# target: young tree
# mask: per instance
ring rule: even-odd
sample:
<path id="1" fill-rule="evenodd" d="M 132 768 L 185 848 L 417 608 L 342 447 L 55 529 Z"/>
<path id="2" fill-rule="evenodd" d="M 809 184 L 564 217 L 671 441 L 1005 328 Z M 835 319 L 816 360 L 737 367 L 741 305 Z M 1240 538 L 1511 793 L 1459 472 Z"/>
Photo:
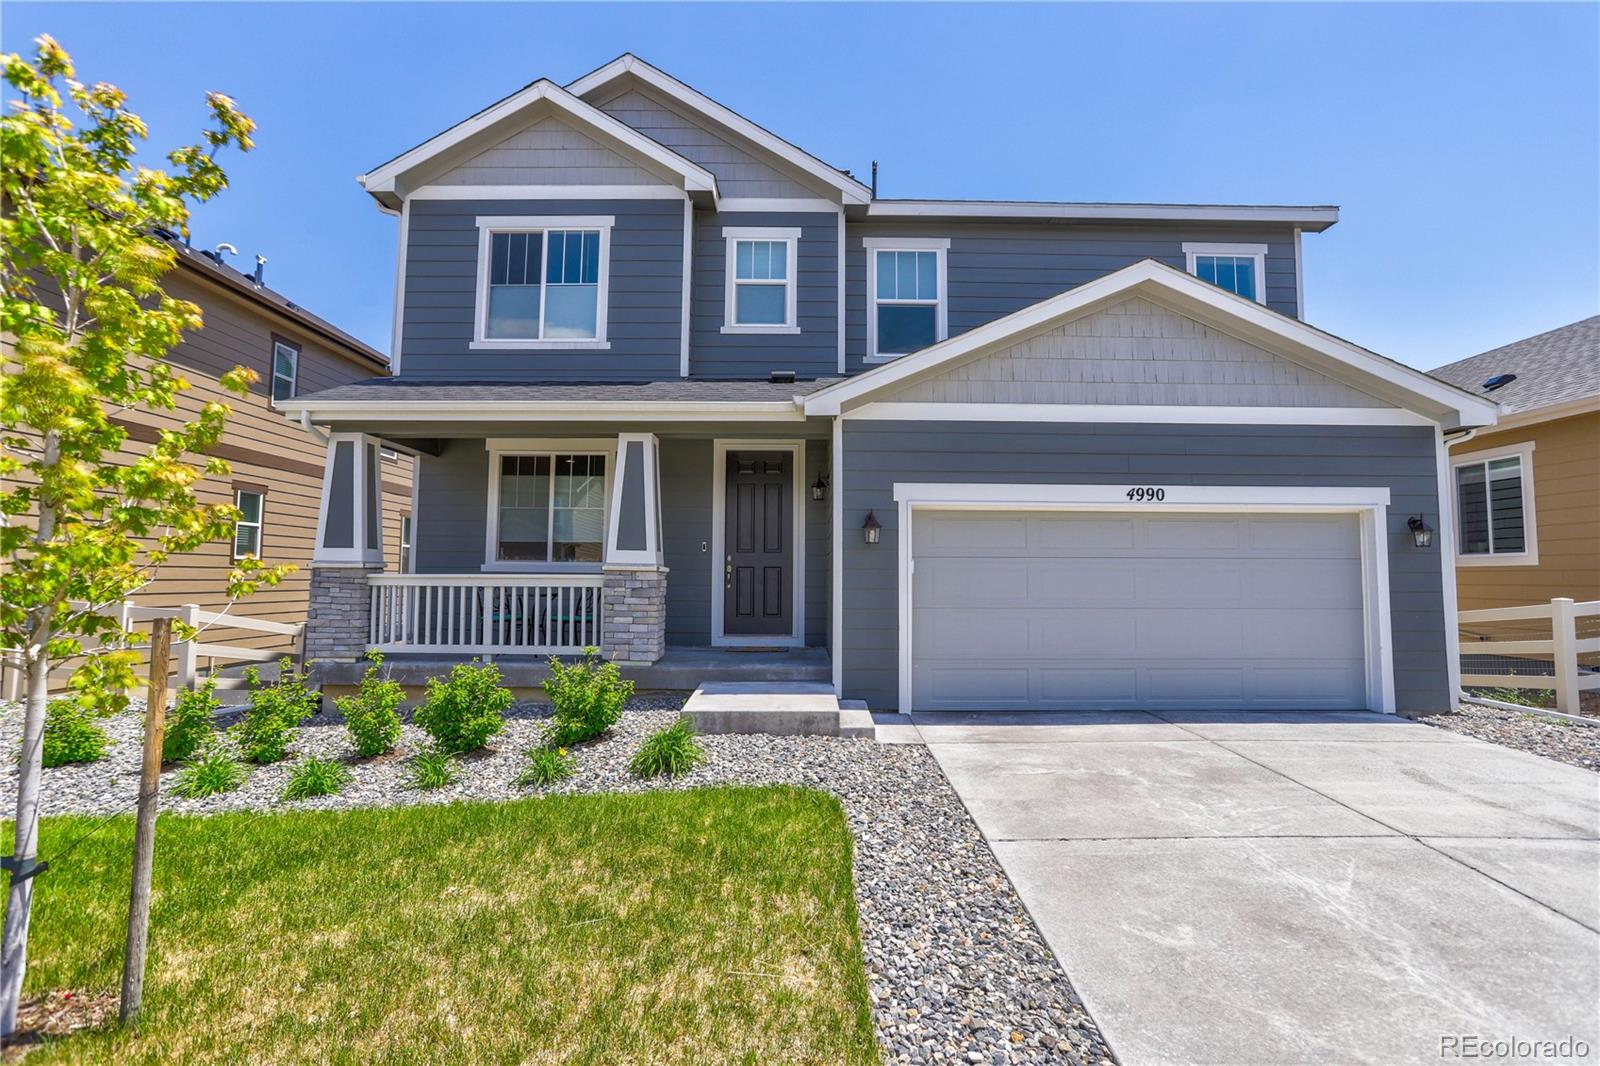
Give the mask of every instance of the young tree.
<path id="1" fill-rule="evenodd" d="M 81 660 L 71 679 L 78 698 L 101 709 L 117 709 L 134 679 L 129 655 L 84 650 L 128 643 L 115 617 L 101 612 L 132 595 L 172 556 L 229 536 L 238 512 L 231 506 L 199 504 L 191 489 L 203 476 L 226 476 L 227 463 L 204 456 L 220 439 L 229 406 L 214 401 L 140 453 L 123 449 L 128 434 L 118 416 L 136 408 L 172 410 L 187 382 L 163 359 L 184 333 L 202 327 L 200 308 L 166 294 L 158 282 L 177 254 L 157 230 L 186 234 L 189 204 L 208 200 L 227 186 L 215 156 L 229 145 L 248 151 L 254 124 L 223 94 L 207 96 L 211 122 L 198 143 L 168 153 L 169 173 L 135 164 L 135 153 L 148 132 L 114 85 L 79 83 L 68 54 L 48 36 L 38 38 L 34 58 L 4 55 L 4 80 L 18 96 L 0 122 L 0 332 L 7 340 L 0 386 L 0 646 L 21 651 L 25 663 L 26 695 L 13 854 L 0 963 L 0 1033 L 14 1031 L 23 977 L 36 857 L 42 737 L 50 672 L 65 661 Z M 231 575 L 233 594 L 242 595 L 286 572 L 247 558 Z M 224 386 L 242 395 L 257 375 L 238 366 L 223 377 Z"/>

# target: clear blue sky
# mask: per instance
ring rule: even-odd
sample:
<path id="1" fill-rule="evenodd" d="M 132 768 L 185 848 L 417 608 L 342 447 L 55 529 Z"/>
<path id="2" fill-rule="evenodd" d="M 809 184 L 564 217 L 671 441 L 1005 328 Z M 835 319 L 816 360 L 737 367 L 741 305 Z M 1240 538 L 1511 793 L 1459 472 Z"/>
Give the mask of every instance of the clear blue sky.
<path id="1" fill-rule="evenodd" d="M 193 134 L 207 89 L 229 92 L 260 125 L 255 152 L 226 158 L 234 187 L 195 216 L 196 244 L 235 243 L 244 269 L 263 252 L 271 285 L 383 350 L 389 346 L 396 227 L 357 186 L 354 177 L 541 75 L 564 82 L 631 50 L 833 164 L 865 175 L 876 157 L 883 196 L 1078 200 L 1340 204 L 1344 219 L 1328 233 L 1305 237 L 1306 317 L 1315 324 L 1424 369 L 1596 313 L 1600 306 L 1600 6 L 1519 4 L 843 5 L 50 4 L 7 2 L 0 41 L 11 52 L 49 31 L 73 53 L 82 77 L 123 86 L 162 150 Z"/>

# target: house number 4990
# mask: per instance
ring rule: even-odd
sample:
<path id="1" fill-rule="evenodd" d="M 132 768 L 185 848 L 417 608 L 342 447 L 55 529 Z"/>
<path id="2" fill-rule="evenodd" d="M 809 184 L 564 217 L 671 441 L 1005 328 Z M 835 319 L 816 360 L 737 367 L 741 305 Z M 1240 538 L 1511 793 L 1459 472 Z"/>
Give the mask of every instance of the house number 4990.
<path id="1" fill-rule="evenodd" d="M 1135 502 L 1160 502 L 1165 500 L 1165 489 L 1156 487 L 1135 487 L 1129 489 L 1126 494 L 1128 500 Z"/>

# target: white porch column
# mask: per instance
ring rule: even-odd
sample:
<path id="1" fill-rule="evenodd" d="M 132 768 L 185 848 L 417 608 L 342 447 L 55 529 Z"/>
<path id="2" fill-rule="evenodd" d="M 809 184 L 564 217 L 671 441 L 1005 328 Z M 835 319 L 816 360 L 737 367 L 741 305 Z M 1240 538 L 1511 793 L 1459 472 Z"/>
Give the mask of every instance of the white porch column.
<path id="1" fill-rule="evenodd" d="M 303 653 L 306 659 L 356 660 L 365 652 L 369 637 L 371 598 L 367 577 L 384 566 L 382 527 L 381 470 L 378 438 L 358 433 L 334 433 L 329 435 L 324 477 L 311 569 L 311 586 Z"/>
<path id="2" fill-rule="evenodd" d="M 619 434 L 615 470 L 612 477 L 603 568 L 604 576 L 602 630 L 602 651 L 607 659 L 629 662 L 653 662 L 665 652 L 667 568 L 663 564 L 658 440 L 653 434 Z"/>

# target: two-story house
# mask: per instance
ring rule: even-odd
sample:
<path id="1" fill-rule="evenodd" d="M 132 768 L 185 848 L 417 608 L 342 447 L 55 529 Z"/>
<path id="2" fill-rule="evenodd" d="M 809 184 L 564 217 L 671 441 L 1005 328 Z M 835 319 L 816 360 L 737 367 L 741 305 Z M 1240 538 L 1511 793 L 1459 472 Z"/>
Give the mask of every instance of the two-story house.
<path id="1" fill-rule="evenodd" d="M 541 79 L 364 175 L 365 190 L 400 224 L 392 377 L 308 394 L 284 407 L 332 437 L 317 548 L 308 653 L 349 660 L 369 647 L 428 656 L 488 655 L 513 664 L 592 643 L 627 664 L 671 661 L 677 648 L 789 648 L 846 697 L 880 708 L 1442 708 L 1454 697 L 1450 524 L 1439 519 L 1449 434 L 1493 422 L 1495 405 L 1302 322 L 1301 240 L 1336 223 L 1336 207 L 880 200 L 867 185 L 630 54 L 563 86 Z M 418 475 L 411 574 L 382 573 L 374 475 L 380 438 L 416 455 Z"/>

